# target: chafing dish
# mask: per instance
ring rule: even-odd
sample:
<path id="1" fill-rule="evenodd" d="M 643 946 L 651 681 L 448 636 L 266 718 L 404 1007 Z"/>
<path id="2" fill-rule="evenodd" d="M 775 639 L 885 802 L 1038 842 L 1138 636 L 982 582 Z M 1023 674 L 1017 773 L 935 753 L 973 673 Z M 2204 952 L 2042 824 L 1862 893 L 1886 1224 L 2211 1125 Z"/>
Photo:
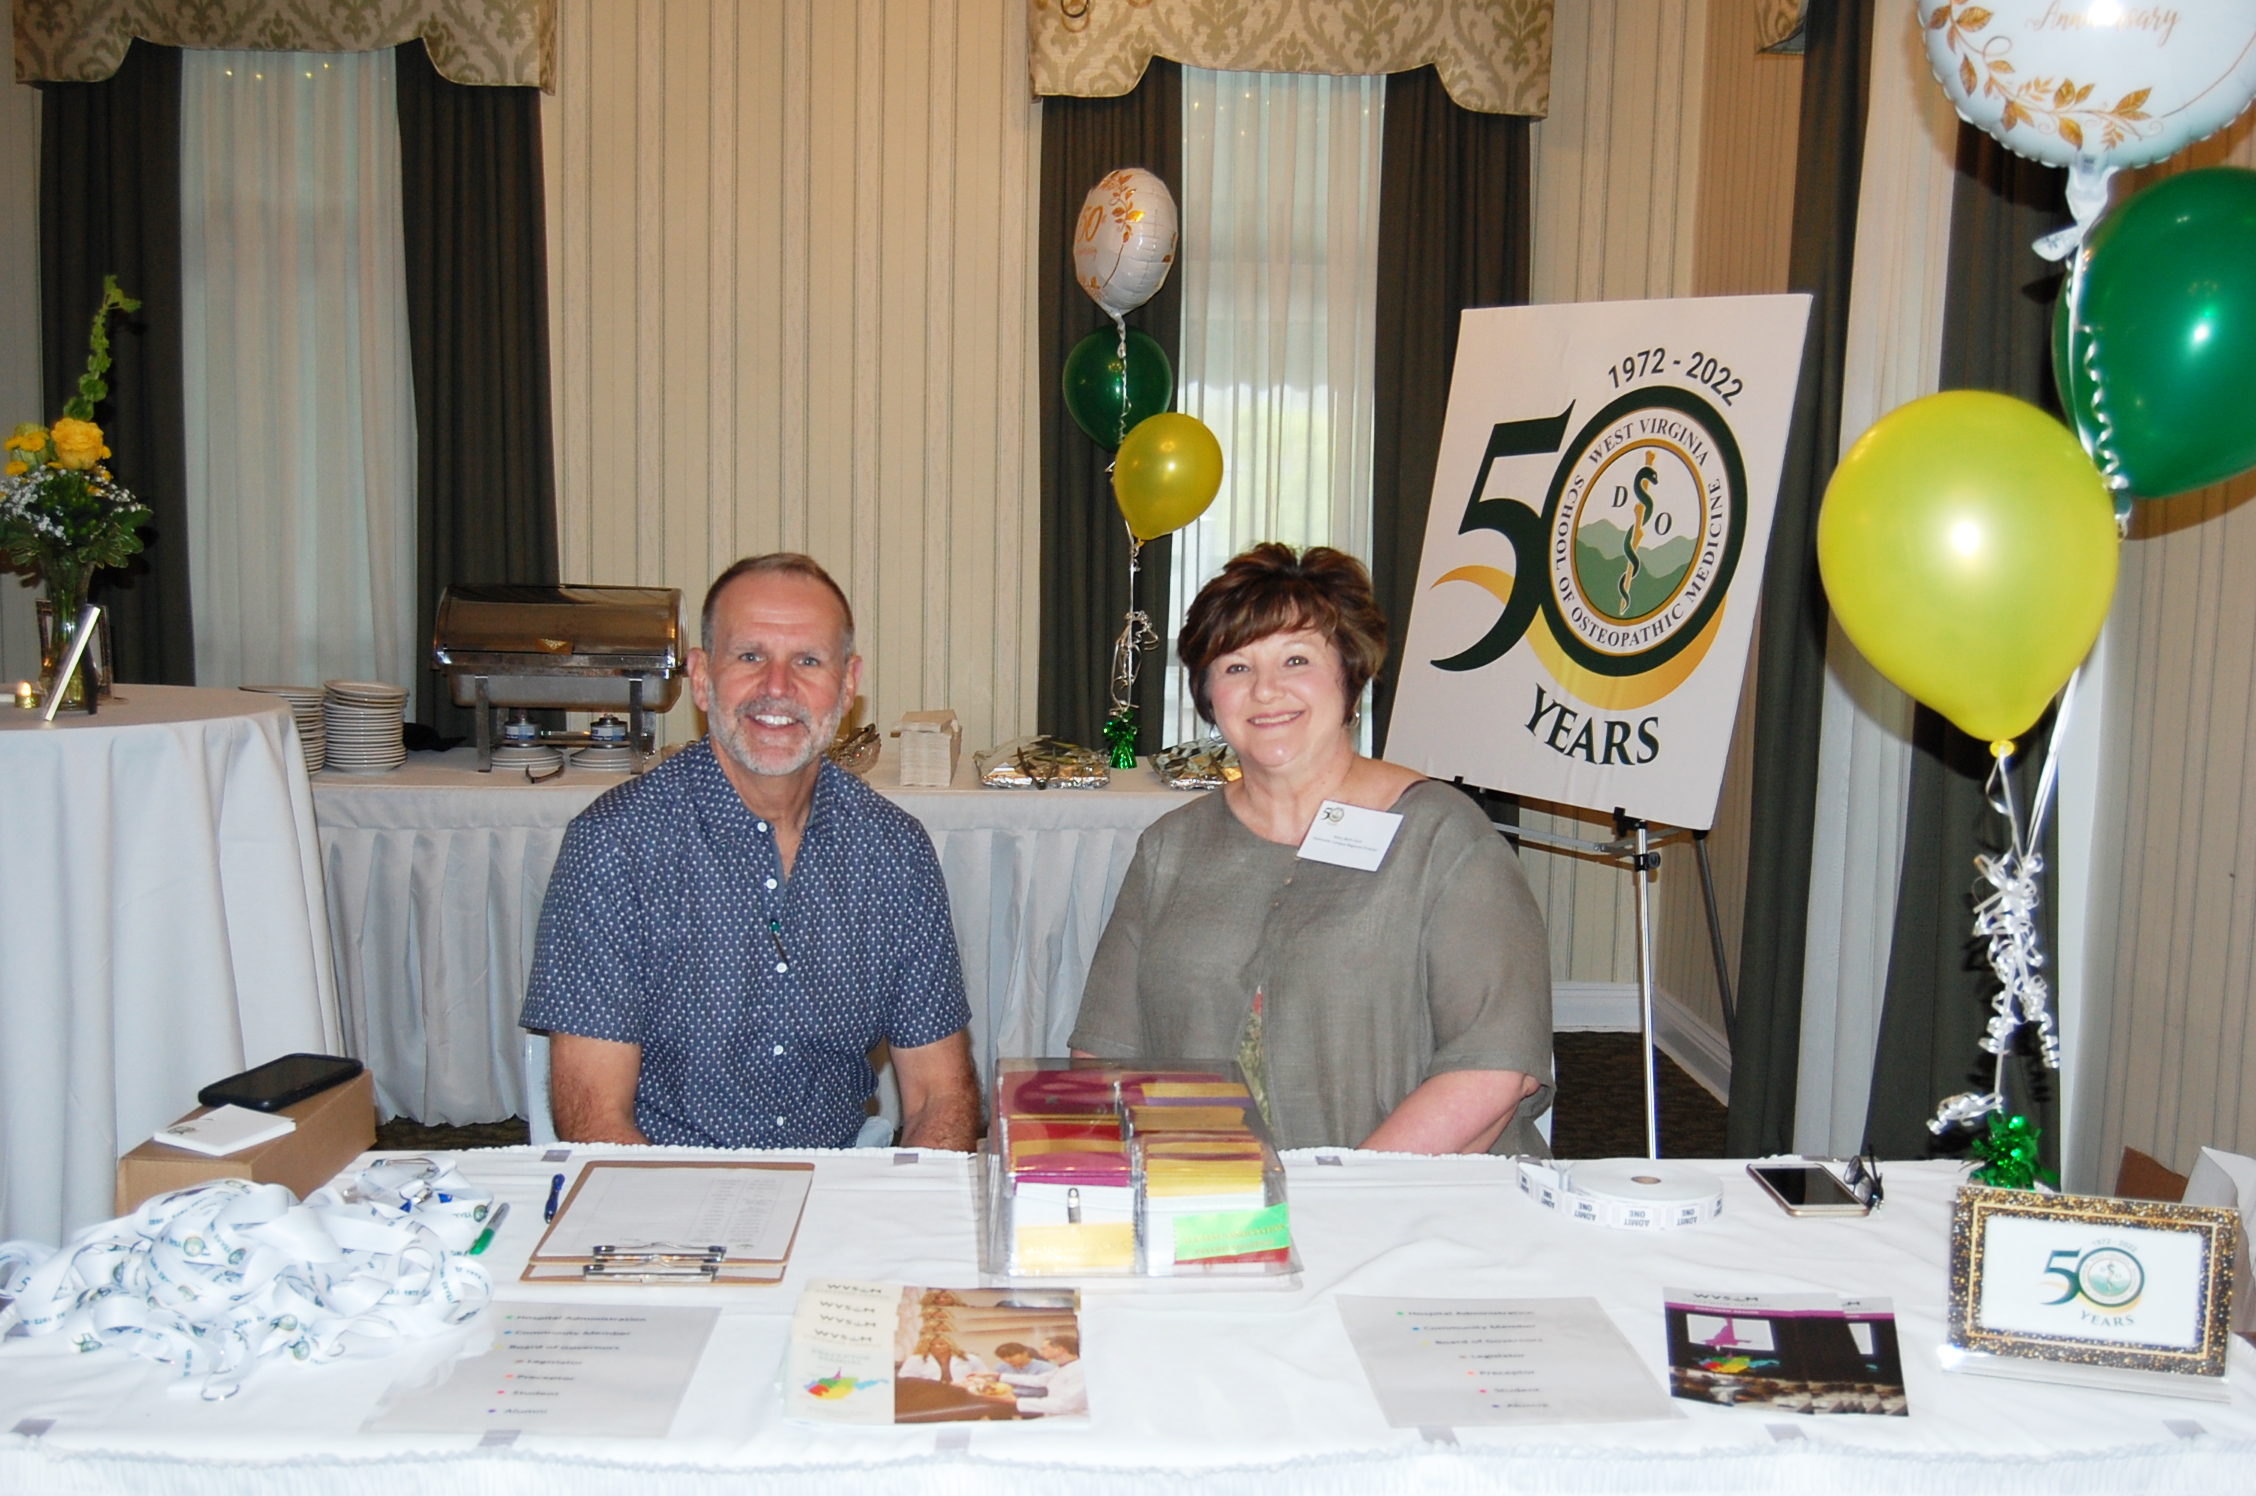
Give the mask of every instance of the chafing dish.
<path id="1" fill-rule="evenodd" d="M 493 761 L 496 710 L 551 708 L 582 710 L 625 709 L 636 772 L 644 768 L 655 744 L 649 713 L 669 710 L 679 698 L 685 666 L 678 589 L 612 586 L 479 584 L 449 586 L 439 598 L 434 629 L 433 664 L 450 679 L 452 701 L 474 709 L 479 771 L 490 771 Z M 586 733 L 540 732 L 539 742 L 559 747 L 587 745 Z"/>

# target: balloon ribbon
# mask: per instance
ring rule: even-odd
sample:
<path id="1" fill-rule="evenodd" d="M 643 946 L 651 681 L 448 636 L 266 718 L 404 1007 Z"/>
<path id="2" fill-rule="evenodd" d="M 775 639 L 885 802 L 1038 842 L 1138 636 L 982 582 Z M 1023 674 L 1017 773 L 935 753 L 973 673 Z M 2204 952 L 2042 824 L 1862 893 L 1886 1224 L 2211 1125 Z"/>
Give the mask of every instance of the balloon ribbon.
<path id="1" fill-rule="evenodd" d="M 1103 728 L 1111 768 L 1134 768 L 1136 763 L 1137 708 L 1135 698 L 1141 652 L 1156 646 L 1160 642 L 1147 613 L 1136 606 L 1136 587 L 1140 569 L 1141 541 L 1131 530 L 1129 560 L 1129 607 L 1122 632 L 1115 644 L 1110 685 L 1111 710 Z"/>
<path id="2" fill-rule="evenodd" d="M 2038 924 L 2044 858 L 2036 850 L 2056 780 L 2057 752 L 2075 695 L 2073 679 L 2057 715 L 2030 820 L 2024 827 L 2010 782 L 2011 742 L 1992 744 L 1994 763 L 1988 786 L 1989 802 L 2008 821 L 2009 848 L 1997 857 L 1976 856 L 1974 864 L 1990 891 L 1976 903 L 1974 930 L 1984 940 L 1989 965 L 2001 984 L 1981 1047 L 1996 1058 L 1992 1091 L 1959 1093 L 1944 1100 L 1926 1126 L 1936 1135 L 1988 1118 L 1988 1134 L 1975 1140 L 1972 1151 L 1985 1162 L 1977 1178 L 2000 1187 L 2027 1188 L 2034 1177 L 2037 1128 L 2024 1117 L 2008 1114 L 2004 1095 L 2007 1063 L 2023 1027 L 2035 1028 L 2041 1060 L 2048 1069 L 2059 1069 L 2059 1039 L 2051 1012 Z"/>

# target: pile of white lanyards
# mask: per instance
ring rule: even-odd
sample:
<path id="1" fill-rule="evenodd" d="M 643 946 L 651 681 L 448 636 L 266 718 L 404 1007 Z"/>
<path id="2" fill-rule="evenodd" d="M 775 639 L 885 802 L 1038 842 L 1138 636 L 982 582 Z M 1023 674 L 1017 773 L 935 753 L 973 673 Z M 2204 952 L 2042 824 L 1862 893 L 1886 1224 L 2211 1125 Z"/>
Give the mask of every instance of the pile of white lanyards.
<path id="1" fill-rule="evenodd" d="M 450 1165 L 407 1159 L 387 1161 L 313 1194 L 301 1205 L 284 1186 L 227 1178 L 153 1197 L 133 1214 L 82 1230 L 59 1250 L 28 1242 L 0 1242 L 0 1295 L 13 1299 L 0 1313 L 0 1334 L 68 1335 L 83 1352 L 110 1346 L 177 1368 L 208 1400 L 228 1397 L 259 1363 L 273 1359 L 330 1360 L 383 1341 L 433 1336 L 473 1318 L 492 1297 L 485 1268 L 463 1255 L 487 1220 L 493 1195 L 468 1186 Z"/>

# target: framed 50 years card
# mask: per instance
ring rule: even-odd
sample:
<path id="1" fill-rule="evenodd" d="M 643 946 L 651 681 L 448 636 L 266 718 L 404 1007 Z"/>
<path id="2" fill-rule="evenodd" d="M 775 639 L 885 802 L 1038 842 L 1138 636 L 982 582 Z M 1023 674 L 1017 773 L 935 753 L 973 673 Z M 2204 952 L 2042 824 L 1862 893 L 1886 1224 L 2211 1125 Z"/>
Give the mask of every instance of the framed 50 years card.
<path id="1" fill-rule="evenodd" d="M 2222 1399 L 2230 1338 L 2232 1277 L 2241 1224 L 2234 1210 L 2099 1197 L 2055 1196 L 1969 1186 L 1959 1192 L 1953 1213 L 1947 1364 L 1958 1370 Z"/>

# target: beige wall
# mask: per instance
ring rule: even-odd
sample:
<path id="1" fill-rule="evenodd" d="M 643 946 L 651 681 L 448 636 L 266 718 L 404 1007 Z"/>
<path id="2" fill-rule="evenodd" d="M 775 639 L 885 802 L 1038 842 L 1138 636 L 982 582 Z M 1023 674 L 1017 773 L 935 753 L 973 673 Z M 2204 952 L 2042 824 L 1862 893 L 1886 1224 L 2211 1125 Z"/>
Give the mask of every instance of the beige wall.
<path id="1" fill-rule="evenodd" d="M 0 85 L 0 199 L 10 210 L 0 214 L 0 286 L 10 287 L 10 294 L 0 297 L 0 432 L 24 420 L 43 420 L 52 414 L 41 409 L 37 186 L 39 94 L 34 88 L 9 82 Z M 0 571 L 0 684 L 37 676 L 38 652 L 34 606 L 38 590 L 16 574 Z"/>
<path id="2" fill-rule="evenodd" d="M 1557 0 L 1551 114 L 1532 131 L 1535 177 L 1532 294 L 1537 303 L 1784 291 L 1801 69 L 1799 57 L 1756 57 L 1752 11 L 1737 0 Z M 1530 850 L 1522 858 L 1550 929 L 1555 981 L 1629 983 L 1637 979 L 1633 885 L 1617 865 Z M 1669 847 L 1655 893 L 1655 969 L 1659 984 L 1720 1032 L 1723 1022 L 1701 893 L 1689 845 Z M 1751 692 L 1743 706 L 1711 847 L 1730 955 L 1736 960 L 1750 786 L 1745 743 L 1751 724 Z M 1528 827 L 1594 839 L 1611 833 L 1603 820 L 1528 811 Z"/>
<path id="3" fill-rule="evenodd" d="M 2103 786 L 2091 902 L 2088 1052 L 2080 1056 L 2083 1094 L 2098 1104 L 2096 1139 L 2084 1184 L 2107 1187 L 2125 1144 L 2148 1151 L 2179 1172 L 2189 1170 L 2203 1144 L 2256 1153 L 2256 1022 L 2251 1022 L 2252 989 L 2256 989 L 2256 819 L 2249 791 L 2256 778 L 2256 531 L 2256 476 L 2136 510 L 2104 646 L 2108 651 L 2101 773 Z M 2233 130 L 2185 152 L 2164 171 L 2224 163 L 2256 167 L 2256 121 L 2245 117 Z M 2118 203 L 2138 183 L 2117 187 Z"/>
<path id="4" fill-rule="evenodd" d="M 1037 564 L 1033 282 L 1028 271 L 1038 164 L 1038 110 L 1028 94 L 1020 0 L 642 0 L 563 0 L 559 92 L 544 102 L 560 519 L 565 579 L 679 586 L 691 616 L 709 578 L 740 553 L 802 548 L 834 571 L 858 608 L 869 719 L 888 727 L 902 711 L 952 705 L 978 747 L 1031 726 L 1035 695 Z M 686 695 L 667 727 L 677 739 L 697 731 Z"/>
<path id="5" fill-rule="evenodd" d="M 1702 113 L 1701 180 L 1692 295 L 1778 294 L 1788 287 L 1803 58 L 1757 53 L 1755 7 L 1728 0 L 1711 6 L 1703 74 L 1708 103 Z M 1681 839 L 1666 848 L 1656 896 L 1656 982 L 1719 1032 L 1725 1026 L 1695 849 Z M 1756 704 L 1752 650 L 1709 847 L 1727 962 L 1736 980 L 1741 942 L 1749 827 L 1753 797 L 1752 738 Z"/>

